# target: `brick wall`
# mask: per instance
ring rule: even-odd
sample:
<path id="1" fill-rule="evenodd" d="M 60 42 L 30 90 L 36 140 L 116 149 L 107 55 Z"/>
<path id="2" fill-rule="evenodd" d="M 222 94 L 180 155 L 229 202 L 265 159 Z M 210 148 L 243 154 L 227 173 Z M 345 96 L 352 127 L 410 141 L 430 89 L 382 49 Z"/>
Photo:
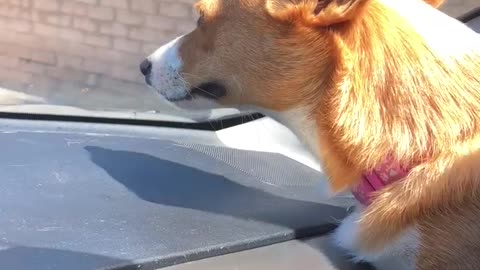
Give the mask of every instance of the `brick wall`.
<path id="1" fill-rule="evenodd" d="M 192 6 L 195 0 L 0 0 L 0 87 L 6 88 L 46 98 L 51 103 L 78 106 L 94 109 L 155 109 L 158 99 L 145 86 L 139 73 L 138 66 L 143 58 L 164 42 L 193 28 L 195 16 Z"/>
<path id="2" fill-rule="evenodd" d="M 77 106 L 90 109 L 125 109 L 146 110 L 161 109 L 165 106 L 153 92 L 146 88 L 138 70 L 138 66 L 142 59 L 160 45 L 173 37 L 192 29 L 196 16 L 192 9 L 193 0 L 0 0 L 0 87 L 42 97 L 50 103 Z M 452 13 L 462 13 L 476 5 L 478 0 L 449 0 L 443 10 Z"/>

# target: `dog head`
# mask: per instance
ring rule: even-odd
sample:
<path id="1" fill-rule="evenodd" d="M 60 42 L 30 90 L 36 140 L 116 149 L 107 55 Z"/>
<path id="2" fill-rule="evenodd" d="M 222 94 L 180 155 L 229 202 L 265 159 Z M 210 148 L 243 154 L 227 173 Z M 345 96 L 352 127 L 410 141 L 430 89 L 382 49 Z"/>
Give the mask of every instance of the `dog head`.
<path id="1" fill-rule="evenodd" d="M 252 105 L 273 110 L 285 110 L 295 106 L 299 103 L 315 99 L 323 85 L 328 84 L 339 51 L 333 40 L 338 31 L 347 28 L 357 19 L 362 16 L 362 11 L 373 0 L 200 0 L 195 6 L 200 16 L 196 28 L 190 33 L 175 39 L 157 50 L 142 63 L 141 69 L 146 78 L 146 82 L 168 100 L 178 105 L 183 104 L 188 108 L 191 104 L 207 100 L 227 106 Z M 433 6 L 439 6 L 442 0 L 425 0 Z"/>
<path id="2" fill-rule="evenodd" d="M 197 26 L 191 33 L 179 37 L 158 49 L 142 63 L 141 69 L 146 78 L 146 82 L 168 100 L 182 107 L 193 108 L 195 103 L 207 103 L 207 107 L 216 104 L 231 106 L 251 105 L 269 110 L 282 111 L 295 107 L 302 103 L 315 100 L 322 94 L 321 89 L 331 82 L 331 76 L 339 51 L 333 40 L 337 32 L 349 27 L 356 19 L 362 16 L 362 12 L 372 0 L 200 0 L 195 6 L 199 14 Z M 430 0 L 431 4 L 438 5 L 440 1 Z"/>
<path id="3" fill-rule="evenodd" d="M 300 0 L 201 0 L 195 6 L 200 16 L 196 28 L 190 33 L 174 40 L 158 49 L 142 63 L 141 69 L 146 78 L 146 82 L 168 100 L 182 107 L 193 108 L 195 103 L 210 101 L 214 103 L 228 106 L 253 105 L 269 109 L 282 110 L 293 106 L 313 94 L 299 90 L 307 88 L 313 89 L 327 77 L 334 57 L 329 38 L 329 25 L 352 19 L 368 1 L 364 0 L 332 1 Z M 314 81 L 305 80 L 307 73 Z"/>

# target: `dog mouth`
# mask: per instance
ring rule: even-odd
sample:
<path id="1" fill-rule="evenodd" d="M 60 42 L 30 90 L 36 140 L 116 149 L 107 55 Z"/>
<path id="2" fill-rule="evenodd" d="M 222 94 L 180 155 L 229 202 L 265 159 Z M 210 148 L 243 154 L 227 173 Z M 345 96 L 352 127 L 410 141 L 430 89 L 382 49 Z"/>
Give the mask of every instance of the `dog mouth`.
<path id="1" fill-rule="evenodd" d="M 222 84 L 215 82 L 207 82 L 195 87 L 192 87 L 184 97 L 176 98 L 170 98 L 166 97 L 168 101 L 173 102 L 177 102 L 181 101 L 192 100 L 196 98 L 204 98 L 215 101 L 220 99 L 226 95 L 226 88 Z"/>
<path id="2" fill-rule="evenodd" d="M 204 97 L 205 98 L 214 100 L 218 100 L 226 95 L 226 89 L 222 84 L 215 82 L 207 82 L 209 83 L 204 83 L 197 87 L 192 88 L 190 91 L 191 95 L 196 96 Z"/>

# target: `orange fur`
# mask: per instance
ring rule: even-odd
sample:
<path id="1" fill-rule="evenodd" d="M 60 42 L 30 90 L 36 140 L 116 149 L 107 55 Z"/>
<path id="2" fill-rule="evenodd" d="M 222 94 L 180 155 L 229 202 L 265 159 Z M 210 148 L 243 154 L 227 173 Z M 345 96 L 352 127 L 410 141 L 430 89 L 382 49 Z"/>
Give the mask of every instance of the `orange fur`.
<path id="1" fill-rule="evenodd" d="M 254 105 L 279 112 L 298 107 L 310 108 L 310 119 L 316 123 L 320 149 L 316 149 L 335 190 L 347 189 L 356 184 L 361 173 L 376 167 L 390 154 L 403 165 L 415 166 L 408 177 L 381 190 L 360 221 L 359 248 L 366 251 L 380 250 L 409 226 L 419 225 L 425 242 L 432 242 L 434 238 L 426 228 L 435 228 L 434 220 L 444 220 L 443 215 L 455 209 L 473 209 L 460 216 L 466 220 L 480 202 L 480 50 L 465 51 L 454 56 L 439 55 L 415 29 L 416 25 L 411 25 L 393 9 L 376 0 L 202 0 L 198 7 L 206 19 L 198 28 L 186 37 L 181 49 L 181 56 L 185 63 L 184 72 L 186 83 L 194 86 L 209 80 L 219 81 L 227 87 L 228 93 L 220 102 L 227 105 Z M 441 261 L 441 256 L 430 256 L 438 260 L 419 260 L 419 269 L 427 269 Z M 454 242 L 454 231 L 436 229 L 444 235 L 449 235 L 449 241 Z M 436 251 L 425 247 L 421 253 L 424 258 Z M 428 4 L 437 7 L 444 1 L 428 0 Z"/>
<path id="2" fill-rule="evenodd" d="M 419 36 L 397 15 L 381 4 L 372 2 L 361 17 L 350 20 L 351 25 L 341 25 L 336 27 L 332 35 L 336 52 L 337 68 L 334 72 L 333 82 L 321 98 L 312 100 L 318 109 L 311 114 L 316 117 L 323 148 L 321 154 L 334 188 L 338 190 L 350 187 L 356 183 L 360 172 L 371 170 L 382 162 L 386 156 L 392 155 L 403 165 L 418 165 L 407 178 L 379 192 L 378 197 L 368 209 L 360 222 L 362 229 L 359 240 L 364 250 L 375 250 L 382 247 L 397 236 L 406 228 L 426 215 L 433 215 L 445 209 L 475 198 L 480 191 L 479 175 L 475 168 L 480 166 L 480 159 L 477 155 L 480 145 L 480 80 L 472 74 L 480 74 L 480 55 L 468 52 L 460 59 L 442 59 L 431 51 Z M 302 12 L 296 11 L 289 16 L 282 14 L 284 20 L 303 21 L 291 16 L 304 16 Z M 335 17 L 332 23 L 338 23 Z"/>
<path id="3" fill-rule="evenodd" d="M 427 213 L 432 214 L 479 195 L 480 189 L 479 175 L 475 169 L 480 165 L 479 151 L 480 127 L 480 80 L 472 75 L 480 73 L 480 55 L 466 53 L 462 59 L 451 59 L 442 63 L 414 33 L 392 12 L 380 5 L 372 4 L 357 25 L 338 35 L 339 53 L 344 59 L 338 70 L 340 83 L 320 107 L 320 129 L 328 125 L 330 142 L 336 146 L 336 152 L 345 153 L 345 159 L 362 171 L 367 171 L 380 164 L 387 155 L 392 155 L 400 162 L 407 165 L 418 165 L 407 178 L 380 192 L 378 197 L 369 208 L 361 221 L 362 231 L 360 235 L 364 250 L 379 248 Z M 331 179 L 338 186 L 350 186 L 356 179 Z M 371 52 L 367 55 L 355 53 L 360 50 Z M 360 35 L 349 31 L 363 31 L 364 35 Z M 337 167 L 343 172 L 349 168 Z"/>
<path id="4" fill-rule="evenodd" d="M 444 2 L 444 0 L 423 0 L 427 3 L 436 8 L 440 7 Z"/>
<path id="5" fill-rule="evenodd" d="M 460 204 L 455 208 L 446 210 L 440 215 L 430 217 L 421 225 L 421 251 L 418 256 L 417 269 L 421 270 L 436 269 L 461 270 L 476 270 L 480 264 L 480 248 L 478 244 L 480 240 L 480 230 L 478 227 L 478 218 L 480 215 L 480 201 L 476 201 Z"/>

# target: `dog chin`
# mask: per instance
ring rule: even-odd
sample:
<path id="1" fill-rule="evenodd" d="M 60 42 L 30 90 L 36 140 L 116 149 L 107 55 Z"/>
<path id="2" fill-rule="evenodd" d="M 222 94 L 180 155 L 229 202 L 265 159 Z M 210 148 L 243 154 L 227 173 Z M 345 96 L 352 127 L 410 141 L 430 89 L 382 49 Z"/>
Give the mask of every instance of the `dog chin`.
<path id="1" fill-rule="evenodd" d="M 173 105 L 181 109 L 186 110 L 194 111 L 209 110 L 223 108 L 217 103 L 211 99 L 200 97 L 192 97 L 194 98 L 178 100 L 174 101 L 170 101 Z"/>

